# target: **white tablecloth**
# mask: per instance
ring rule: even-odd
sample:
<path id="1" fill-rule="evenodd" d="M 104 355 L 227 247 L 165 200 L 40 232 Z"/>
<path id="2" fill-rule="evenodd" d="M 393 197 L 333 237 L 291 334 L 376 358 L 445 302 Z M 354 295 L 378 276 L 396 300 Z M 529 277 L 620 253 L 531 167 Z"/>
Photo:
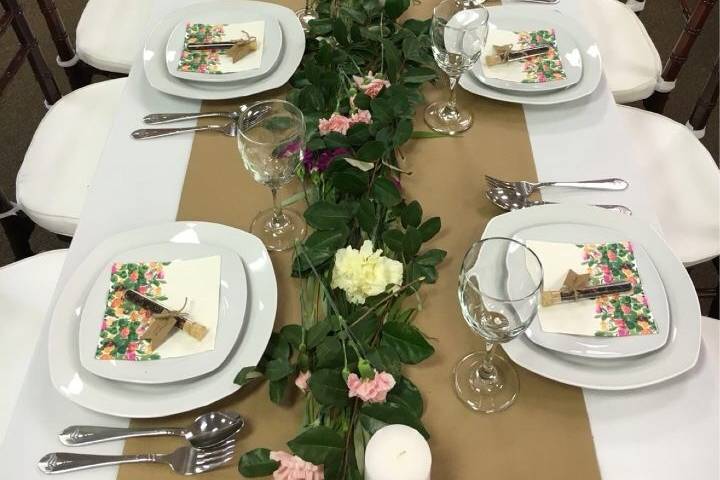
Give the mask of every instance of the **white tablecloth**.
<path id="1" fill-rule="evenodd" d="M 703 349 L 698 367 L 681 377 L 653 388 L 624 392 L 584 392 L 601 471 L 605 480 L 690 478 L 707 480 L 720 478 L 717 459 L 720 443 L 718 439 L 718 372 L 720 323 L 706 319 L 703 328 Z M 97 170 L 59 285 L 69 276 L 93 247 L 113 233 L 159 222 L 172 221 L 175 217 L 193 136 L 179 136 L 142 142 L 130 140 L 129 132 L 142 126 L 141 117 L 151 112 L 198 111 L 201 102 L 172 97 L 153 90 L 145 80 L 139 57 L 130 75 L 126 91 Z M 612 194 L 557 191 L 543 193 L 546 199 L 625 204 L 633 209 L 635 215 L 657 225 L 655 214 L 646 199 L 643 180 L 633 168 L 632 157 L 643 153 L 633 147 L 627 128 L 620 123 L 612 96 L 604 80 L 594 94 L 580 101 L 549 107 L 525 107 L 526 119 L 539 179 L 576 179 L 621 176 L 631 183 L 629 190 Z M 38 342 L 0 454 L 4 472 L 2 478 L 27 480 L 45 478 L 36 468 L 36 461 L 45 453 L 64 449 L 57 440 L 56 433 L 71 424 L 126 426 L 127 420 L 95 413 L 72 404 L 53 389 L 48 373 L 47 340 L 45 335 Z M 71 474 L 73 479 L 114 480 L 117 469 L 107 468 Z M 159 18 L 164 11 L 204 0 L 157 0 L 154 18 Z M 121 453 L 122 441 L 73 449 L 95 453 Z M 131 185 L 134 193 L 117 202 L 117 185 Z M 578 16 L 577 5 L 564 1 L 558 6 L 565 14 Z M 143 193 L 152 194 L 152 208 L 147 208 L 148 202 Z"/>

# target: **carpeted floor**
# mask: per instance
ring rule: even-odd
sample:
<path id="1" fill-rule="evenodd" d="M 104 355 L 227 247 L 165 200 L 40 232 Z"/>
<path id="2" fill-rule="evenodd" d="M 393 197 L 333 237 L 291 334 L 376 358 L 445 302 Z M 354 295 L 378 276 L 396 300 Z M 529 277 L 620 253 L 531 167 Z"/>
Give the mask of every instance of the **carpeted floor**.
<path id="1" fill-rule="evenodd" d="M 0 187 L 9 197 L 14 198 L 14 183 L 17 172 L 35 129 L 45 113 L 42 97 L 27 63 L 13 81 L 0 101 Z M 718 56 L 718 20 L 719 6 L 714 12 L 693 49 L 666 107 L 665 114 L 675 120 L 685 124 L 715 60 Z M 664 62 L 667 58 L 683 26 L 682 12 L 679 0 L 646 0 L 647 6 L 640 15 Z M 25 13 L 38 38 L 46 58 L 53 68 L 56 78 L 64 94 L 70 91 L 62 70 L 54 62 L 56 53 L 36 2 L 29 0 L 24 0 Z M 86 2 L 82 0 L 55 0 L 71 38 Z M 703 264 L 690 270 L 697 287 L 709 287 L 717 286 L 717 274 L 711 265 Z M 33 248 L 38 252 L 67 246 L 53 235 L 38 228 L 32 238 Z M 707 135 L 702 141 L 717 163 L 718 159 L 718 110 L 715 109 L 707 129 Z M 14 35 L 10 32 L 3 36 L 0 45 L 0 69 L 5 67 L 17 48 Z M 0 236 L 0 265 L 11 263 L 12 256 L 4 236 Z M 704 310 L 707 314 L 708 305 L 704 302 Z M 691 5 L 700 0 L 689 0 Z M 562 0 L 567 1 L 591 1 L 587 0 Z"/>

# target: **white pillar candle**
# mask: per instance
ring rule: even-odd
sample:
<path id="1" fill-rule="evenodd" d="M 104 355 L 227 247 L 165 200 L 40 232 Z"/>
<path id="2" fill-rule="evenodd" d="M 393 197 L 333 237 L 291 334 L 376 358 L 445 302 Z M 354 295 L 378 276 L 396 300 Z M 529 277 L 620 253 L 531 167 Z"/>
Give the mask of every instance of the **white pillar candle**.
<path id="1" fill-rule="evenodd" d="M 429 480 L 432 460 L 429 446 L 426 440 L 416 429 L 403 425 L 397 424 L 383 427 L 372 436 L 366 447 L 365 456 L 365 480 Z"/>

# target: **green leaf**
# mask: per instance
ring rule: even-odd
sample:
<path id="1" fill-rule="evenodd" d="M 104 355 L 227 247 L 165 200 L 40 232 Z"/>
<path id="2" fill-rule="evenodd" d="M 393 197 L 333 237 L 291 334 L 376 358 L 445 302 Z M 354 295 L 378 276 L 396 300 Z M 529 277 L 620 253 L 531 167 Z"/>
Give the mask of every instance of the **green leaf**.
<path id="1" fill-rule="evenodd" d="M 290 364 L 287 358 L 279 358 L 270 361 L 267 363 L 265 373 L 267 377 L 270 381 L 276 381 L 284 378 L 288 376 L 294 372 L 293 368 Z"/>
<path id="2" fill-rule="evenodd" d="M 371 162 L 366 162 L 358 160 L 351 158 L 343 158 L 347 163 L 360 170 L 363 172 L 367 172 L 375 168 L 375 164 Z"/>
<path id="3" fill-rule="evenodd" d="M 347 136 L 341 134 L 337 132 L 330 132 L 323 137 L 325 144 L 327 148 L 350 147 L 351 143 Z"/>
<path id="4" fill-rule="evenodd" d="M 342 206 L 321 200 L 313 204 L 305 211 L 304 215 L 307 222 L 310 226 L 318 230 L 332 230 L 347 225 L 351 218 L 350 212 Z"/>
<path id="5" fill-rule="evenodd" d="M 289 117 L 284 117 L 276 116 L 269 119 L 263 123 L 263 127 L 269 130 L 274 131 L 286 130 L 293 125 L 293 120 Z"/>
<path id="6" fill-rule="evenodd" d="M 412 226 L 413 227 L 419 227 L 422 217 L 422 208 L 419 202 L 415 200 L 410 203 L 406 205 L 401 214 L 401 220 L 404 227 Z"/>
<path id="7" fill-rule="evenodd" d="M 394 183 L 389 179 L 381 177 L 376 179 L 373 185 L 372 192 L 376 200 L 380 202 L 384 207 L 389 208 L 394 206 L 401 202 L 401 195 Z"/>
<path id="8" fill-rule="evenodd" d="M 366 143 L 370 138 L 370 130 L 368 125 L 363 123 L 359 123 L 352 126 L 348 129 L 346 137 L 349 143 L 354 146 L 360 146 Z"/>
<path id="9" fill-rule="evenodd" d="M 324 341 L 316 347 L 315 356 L 315 368 L 319 369 L 326 368 L 341 368 L 344 364 L 344 357 L 341 342 L 335 337 L 326 337 Z"/>
<path id="10" fill-rule="evenodd" d="M 392 229 L 384 232 L 382 236 L 384 244 L 392 251 L 398 254 L 402 254 L 403 248 L 403 235 L 401 231 L 396 229 Z"/>
<path id="11" fill-rule="evenodd" d="M 338 42 L 339 43 L 344 46 L 349 46 L 348 35 L 348 31 L 346 26 L 344 22 L 338 17 L 336 17 L 333 22 L 333 35 Z"/>
<path id="12" fill-rule="evenodd" d="M 409 140 L 412 134 L 413 129 L 412 120 L 405 118 L 399 121 L 396 127 L 394 136 L 393 141 L 396 146 L 400 146 Z"/>
<path id="13" fill-rule="evenodd" d="M 269 394 L 270 400 L 274 403 L 278 405 L 282 405 L 284 400 L 287 389 L 290 382 L 290 376 L 287 376 L 278 380 L 269 382 Z"/>
<path id="14" fill-rule="evenodd" d="M 386 66 L 386 73 L 389 80 L 393 83 L 397 81 L 402 62 L 400 51 L 391 40 L 383 40 L 382 43 L 384 58 L 384 62 Z M 399 0 L 404 2 L 406 0 Z M 390 0 L 393 1 L 399 1 L 397 0 Z"/>
<path id="15" fill-rule="evenodd" d="M 429 434 L 418 418 L 402 406 L 389 402 L 372 404 L 367 403 L 362 406 L 360 410 L 360 418 L 363 425 L 370 434 L 374 434 L 378 430 L 386 425 L 395 424 L 402 424 L 414 428 L 426 438 L 429 438 Z"/>
<path id="16" fill-rule="evenodd" d="M 367 352 L 367 358 L 373 366 L 375 368 L 380 371 L 384 371 L 390 373 L 394 376 L 400 376 L 402 366 L 399 357 L 395 351 L 385 345 L 381 344 L 376 348 Z"/>
<path id="17" fill-rule="evenodd" d="M 387 399 L 389 401 L 397 404 L 405 408 L 412 413 L 415 417 L 420 418 L 423 412 L 423 408 L 424 406 L 422 397 L 418 389 L 410 380 L 405 377 L 400 377 L 395 386 L 389 393 Z"/>
<path id="18" fill-rule="evenodd" d="M 326 337 L 332 330 L 332 326 L 328 320 L 322 320 L 317 323 L 310 328 L 307 333 L 306 340 L 306 344 L 308 349 L 314 348 L 324 341 Z"/>
<path id="19" fill-rule="evenodd" d="M 344 450 L 344 440 L 340 434 L 331 428 L 324 426 L 317 426 L 309 428 L 287 443 L 292 452 L 305 460 L 318 465 L 325 464 L 329 464 L 340 459 Z"/>
<path id="20" fill-rule="evenodd" d="M 342 13 L 349 17 L 356 23 L 360 24 L 364 24 L 367 20 L 367 15 L 363 11 L 355 9 L 351 7 L 347 6 L 341 6 L 340 9 L 341 13 Z"/>
<path id="21" fill-rule="evenodd" d="M 333 255 L 336 250 L 345 246 L 347 238 L 349 234 L 349 229 L 344 225 L 340 225 L 336 230 L 315 231 L 308 237 L 305 243 L 305 246 L 312 249 L 323 249 L 332 251 Z"/>
<path id="22" fill-rule="evenodd" d="M 355 97 L 354 102 L 356 106 L 360 109 L 367 110 L 371 108 L 371 98 L 363 93 L 358 93 Z M 353 127 L 347 131 L 350 132 Z"/>
<path id="23" fill-rule="evenodd" d="M 370 162 L 379 159 L 383 154 L 385 150 L 385 145 L 381 142 L 374 140 L 366 143 L 357 151 L 356 156 L 359 160 L 366 161 Z"/>
<path id="24" fill-rule="evenodd" d="M 435 79 L 437 75 L 436 74 L 435 70 L 425 67 L 417 67 L 413 68 L 409 68 L 404 74 L 402 79 L 404 83 L 409 84 L 420 84 Z"/>
<path id="25" fill-rule="evenodd" d="M 416 364 L 426 359 L 434 353 L 434 348 L 427 341 L 420 331 L 414 326 L 407 323 L 395 322 L 388 322 L 383 326 L 381 340 L 381 344 L 393 349 L 403 363 L 412 364 Z"/>
<path id="26" fill-rule="evenodd" d="M 302 340 L 302 326 L 295 324 L 287 325 L 283 326 L 279 333 L 281 338 L 282 338 L 292 346 L 296 350 L 298 350 Z"/>
<path id="27" fill-rule="evenodd" d="M 324 18 L 322 19 L 310 20 L 309 25 L 310 29 L 309 33 L 313 36 L 320 36 L 328 34 L 332 31 L 332 24 L 330 18 Z"/>
<path id="28" fill-rule="evenodd" d="M 451 135 L 444 133 L 440 132 L 428 131 L 413 131 L 410 138 L 419 138 L 417 139 L 426 138 L 435 138 L 448 137 Z"/>
<path id="29" fill-rule="evenodd" d="M 356 195 L 364 192 L 368 189 L 369 177 L 367 173 L 356 168 L 334 174 L 331 180 L 338 192 Z"/>
<path id="30" fill-rule="evenodd" d="M 271 475 L 280 465 L 280 463 L 269 458 L 270 450 L 261 447 L 248 452 L 241 456 L 238 467 L 239 472 L 246 477 L 258 477 Z"/>
<path id="31" fill-rule="evenodd" d="M 292 277 L 304 277 L 308 275 L 312 272 L 312 266 L 316 269 L 321 269 L 322 265 L 335 255 L 335 250 L 327 248 L 315 248 L 303 247 L 303 250 L 296 255 L 293 259 L 292 270 Z M 323 231 L 321 232 L 336 233 L 329 231 Z M 322 231 L 314 232 L 315 234 Z"/>
<path id="32" fill-rule="evenodd" d="M 233 382 L 241 387 L 255 380 L 263 377 L 263 373 L 257 370 L 257 367 L 253 366 L 244 367 L 236 376 Z"/>
<path id="33" fill-rule="evenodd" d="M 376 225 L 378 221 L 373 204 L 367 197 L 360 200 L 358 206 L 358 210 L 356 214 L 361 229 L 369 236 L 373 235 Z"/>
<path id="34" fill-rule="evenodd" d="M 395 19 L 402 15 L 410 6 L 410 0 L 386 0 L 384 9 L 385 11 L 391 19 Z"/>
<path id="35" fill-rule="evenodd" d="M 316 85 L 311 85 L 302 89 L 299 96 L 300 109 L 304 112 L 307 110 L 319 112 L 323 110 L 324 102 L 324 98 L 321 90 Z"/>
<path id="36" fill-rule="evenodd" d="M 422 237 L 422 241 L 426 242 L 433 238 L 441 229 L 441 221 L 439 217 L 432 217 L 425 221 L 419 228 Z"/>
<path id="37" fill-rule="evenodd" d="M 285 339 L 281 338 L 279 334 L 273 332 L 269 343 L 266 349 L 265 355 L 272 359 L 288 359 L 290 355 L 290 345 Z"/>
<path id="38" fill-rule="evenodd" d="M 412 19 L 408 19 L 403 23 L 403 27 L 411 31 L 417 36 L 428 33 L 430 28 L 431 23 L 432 19 L 422 20 Z"/>
<path id="39" fill-rule="evenodd" d="M 321 405 L 343 407 L 349 402 L 348 389 L 344 380 L 340 369 L 321 369 L 313 371 L 309 381 L 309 386 L 312 393 L 315 398 Z"/>
<path id="40" fill-rule="evenodd" d="M 402 247 L 404 258 L 408 261 L 417 254 L 422 244 L 422 236 L 419 230 L 412 226 L 408 226 L 405 233 L 403 237 L 403 249 Z"/>
<path id="41" fill-rule="evenodd" d="M 435 249 L 431 249 L 416 258 L 415 261 L 420 265 L 431 266 L 435 266 L 442 262 L 446 256 L 447 252 L 443 250 Z"/>

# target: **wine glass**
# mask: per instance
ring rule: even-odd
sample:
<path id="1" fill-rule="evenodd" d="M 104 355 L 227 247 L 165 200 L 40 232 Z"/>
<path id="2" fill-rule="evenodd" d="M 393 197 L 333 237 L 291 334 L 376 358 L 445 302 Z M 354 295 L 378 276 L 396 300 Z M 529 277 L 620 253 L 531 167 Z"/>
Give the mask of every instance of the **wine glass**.
<path id="1" fill-rule="evenodd" d="M 438 101 L 428 105 L 425 111 L 425 121 L 430 128 L 436 131 L 452 135 L 469 129 L 473 121 L 471 112 L 457 109 L 455 89 L 461 75 L 475 64 L 482 52 L 488 34 L 488 13 L 485 8 L 470 0 L 444 0 L 434 8 L 431 26 L 432 51 L 437 64 L 449 77 L 450 96 L 448 101 Z"/>
<path id="2" fill-rule="evenodd" d="M 509 407 L 515 400 L 519 387 L 517 374 L 508 360 L 493 353 L 497 344 L 508 342 L 525 331 L 537 314 L 538 304 L 543 281 L 543 268 L 536 254 L 520 242 L 512 239 L 492 237 L 474 243 L 465 255 L 459 277 L 459 299 L 463 317 L 472 330 L 486 341 L 484 351 L 471 353 L 459 361 L 454 370 L 454 386 L 459 399 L 473 410 L 488 413 L 501 411 Z"/>
<path id="3" fill-rule="evenodd" d="M 317 11 L 312 7 L 311 2 L 313 0 L 305 0 L 305 7 L 294 12 L 300 21 L 303 30 L 308 31 L 309 29 L 309 23 L 310 21 L 318 19 Z"/>
<path id="4" fill-rule="evenodd" d="M 238 148 L 246 168 L 253 176 L 254 180 L 267 186 L 271 189 L 274 207 L 260 212 L 253 220 L 249 231 L 261 239 L 269 250 L 278 251 L 286 250 L 294 246 L 295 242 L 305 237 L 306 224 L 301 215 L 289 209 L 283 209 L 277 198 L 277 190 L 294 179 L 296 170 L 302 159 L 304 151 L 305 124 L 302 112 L 289 102 L 278 100 L 269 100 L 255 103 L 246 109 L 241 115 L 238 121 Z"/>

